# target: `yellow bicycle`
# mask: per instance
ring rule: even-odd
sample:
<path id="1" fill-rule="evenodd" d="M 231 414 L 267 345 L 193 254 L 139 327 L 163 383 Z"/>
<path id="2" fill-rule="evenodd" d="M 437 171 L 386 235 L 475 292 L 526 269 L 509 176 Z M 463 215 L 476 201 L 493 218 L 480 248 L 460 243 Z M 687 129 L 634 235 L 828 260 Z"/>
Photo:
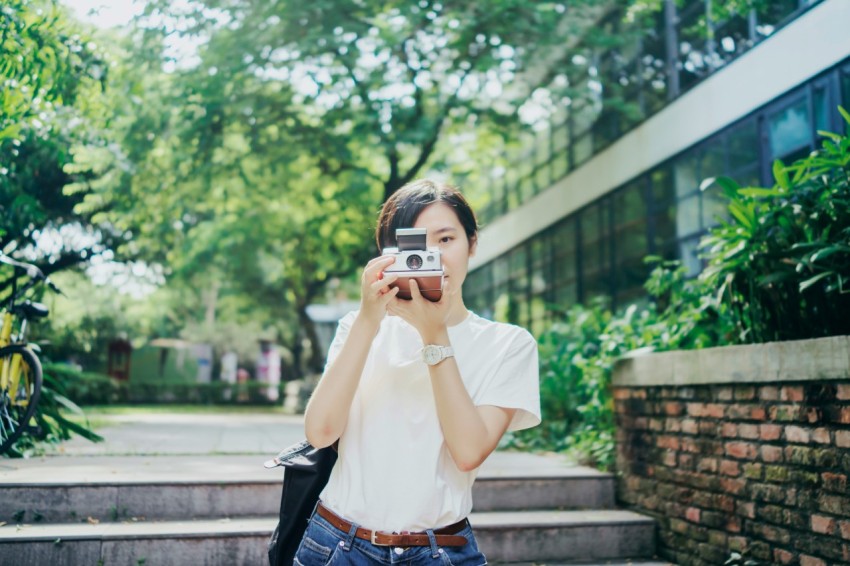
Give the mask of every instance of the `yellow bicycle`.
<path id="1" fill-rule="evenodd" d="M 33 430 L 29 423 L 37 408 L 42 386 L 42 370 L 40 361 L 32 346 L 26 342 L 27 321 L 46 317 L 50 310 L 44 305 L 21 298 L 38 283 L 45 283 L 53 292 L 62 293 L 36 266 L 19 261 L 0 253 L 0 263 L 13 267 L 14 271 L 11 281 L 11 293 L 5 301 L 0 330 L 0 455 L 10 449 L 23 433 Z M 18 279 L 24 275 L 30 280 L 18 287 Z M 20 321 L 17 332 L 14 332 L 16 321 Z"/>

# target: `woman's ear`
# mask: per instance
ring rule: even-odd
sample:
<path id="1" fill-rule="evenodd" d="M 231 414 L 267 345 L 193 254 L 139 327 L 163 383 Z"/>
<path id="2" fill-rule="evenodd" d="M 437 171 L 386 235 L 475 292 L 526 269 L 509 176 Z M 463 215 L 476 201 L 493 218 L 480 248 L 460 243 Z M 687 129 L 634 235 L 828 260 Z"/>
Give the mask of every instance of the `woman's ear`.
<path id="1" fill-rule="evenodd" d="M 470 239 L 469 248 L 469 256 L 472 257 L 474 256 L 477 249 L 478 238 L 477 234 Z"/>

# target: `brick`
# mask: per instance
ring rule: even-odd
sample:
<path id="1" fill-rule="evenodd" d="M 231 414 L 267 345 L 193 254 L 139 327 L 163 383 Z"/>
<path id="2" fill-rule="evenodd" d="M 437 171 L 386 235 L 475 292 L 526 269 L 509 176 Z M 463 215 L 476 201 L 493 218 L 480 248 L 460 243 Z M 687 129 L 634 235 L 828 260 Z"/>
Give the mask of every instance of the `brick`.
<path id="1" fill-rule="evenodd" d="M 756 523 L 752 525 L 752 530 L 763 538 L 771 542 L 787 545 L 790 543 L 791 537 L 790 532 L 785 529 L 770 525 Z"/>
<path id="2" fill-rule="evenodd" d="M 778 405 L 770 407 L 769 412 L 771 421 L 786 422 L 796 422 L 801 420 L 801 415 L 803 415 L 802 409 L 800 406 L 788 405 Z"/>
<path id="3" fill-rule="evenodd" d="M 668 416 L 678 416 L 683 414 L 684 409 L 682 403 L 673 401 L 675 402 L 667 402 L 663 404 L 664 409 L 664 413 Z"/>
<path id="4" fill-rule="evenodd" d="M 709 532 L 709 544 L 714 546 L 723 548 L 727 547 L 729 537 L 725 532 L 713 530 Z"/>
<path id="5" fill-rule="evenodd" d="M 668 432 L 679 433 L 681 430 L 681 421 L 677 418 L 667 418 L 665 425 L 665 431 Z"/>
<path id="6" fill-rule="evenodd" d="M 727 520 L 725 531 L 733 533 L 741 533 L 741 521 L 736 517 L 731 517 Z"/>
<path id="7" fill-rule="evenodd" d="M 763 465 L 758 463 L 745 463 L 743 467 L 743 472 L 744 476 L 750 479 L 762 480 L 763 474 Z"/>
<path id="8" fill-rule="evenodd" d="M 836 522 L 834 518 L 821 515 L 811 515 L 811 527 L 812 531 L 822 534 L 831 535 L 836 526 Z"/>
<path id="9" fill-rule="evenodd" d="M 657 438 L 656 444 L 659 448 L 663 448 L 673 450 L 679 450 L 680 446 L 680 442 L 678 438 L 673 436 L 662 436 Z"/>
<path id="10" fill-rule="evenodd" d="M 714 494 L 711 498 L 711 508 L 717 510 L 722 511 L 727 514 L 733 513 L 735 509 L 736 501 L 734 498 L 724 494 Z"/>
<path id="11" fill-rule="evenodd" d="M 841 409 L 839 416 L 838 421 L 843 424 L 850 424 L 850 407 L 846 407 Z"/>
<path id="12" fill-rule="evenodd" d="M 745 491 L 747 484 L 746 480 L 742 479 L 722 478 L 720 485 L 724 493 L 728 493 L 734 495 L 739 495 Z M 731 462 L 734 464 L 737 466 L 737 462 Z"/>
<path id="13" fill-rule="evenodd" d="M 651 418 L 649 421 L 649 430 L 656 432 L 660 432 L 664 430 L 664 426 L 665 424 L 663 420 L 659 418 Z"/>
<path id="14" fill-rule="evenodd" d="M 694 434 L 694 435 L 698 433 L 698 424 L 696 420 L 692 419 L 683 419 L 681 422 L 681 429 L 683 433 L 688 434 Z"/>
<path id="15" fill-rule="evenodd" d="M 841 457 L 840 451 L 829 448 L 817 448 L 813 450 L 813 452 L 815 458 L 816 466 L 822 469 L 827 469 L 836 468 L 840 465 Z"/>
<path id="16" fill-rule="evenodd" d="M 624 400 L 630 398 L 631 388 L 613 388 L 613 398 L 616 400 Z"/>
<path id="17" fill-rule="evenodd" d="M 795 560 L 794 554 L 782 549 L 774 549 L 774 561 L 779 564 L 790 564 Z"/>
<path id="18" fill-rule="evenodd" d="M 716 473 L 718 468 L 718 463 L 717 459 L 713 458 L 700 458 L 697 463 L 697 472 L 703 472 Z"/>
<path id="19" fill-rule="evenodd" d="M 745 442 L 729 442 L 725 444 L 725 452 L 727 456 L 740 459 L 754 459 L 757 453 L 756 444 Z"/>
<path id="20" fill-rule="evenodd" d="M 839 523 L 840 536 L 844 539 L 850 540 L 850 520 L 840 520 Z"/>
<path id="21" fill-rule="evenodd" d="M 789 446 L 785 448 L 785 458 L 787 462 L 805 466 L 815 466 L 815 454 L 813 449 L 807 447 L 797 446 Z"/>
<path id="22" fill-rule="evenodd" d="M 671 467 L 675 467 L 677 464 L 677 452 L 669 450 L 664 452 L 662 459 L 662 463 L 666 466 Z"/>
<path id="23" fill-rule="evenodd" d="M 789 470 L 783 466 L 774 466 L 765 466 L 765 481 L 771 482 L 782 483 L 786 482 L 789 477 Z"/>
<path id="24" fill-rule="evenodd" d="M 823 427 L 813 429 L 812 434 L 812 440 L 817 443 L 822 444 L 831 444 L 831 439 L 829 430 Z"/>
<path id="25" fill-rule="evenodd" d="M 759 426 L 754 424 L 739 424 L 738 427 L 738 431 L 739 437 L 752 440 L 759 439 L 760 435 Z"/>
<path id="26" fill-rule="evenodd" d="M 734 396 L 736 400 L 751 400 L 755 399 L 756 395 L 756 388 L 751 386 L 741 387 L 736 388 L 734 392 Z"/>
<path id="27" fill-rule="evenodd" d="M 774 503 L 784 503 L 786 500 L 786 489 L 782 486 L 767 484 L 761 484 L 755 483 L 750 485 L 750 490 L 752 498 L 757 502 Z"/>
<path id="28" fill-rule="evenodd" d="M 721 401 L 731 401 L 733 398 L 733 388 L 730 386 L 722 386 L 717 388 L 715 398 Z"/>
<path id="29" fill-rule="evenodd" d="M 647 390 L 644 388 L 632 388 L 631 395 L 632 398 L 637 399 L 646 399 L 647 395 Z"/>
<path id="30" fill-rule="evenodd" d="M 755 518 L 755 504 L 752 502 L 748 502 L 738 501 L 736 507 L 736 513 L 744 517 L 752 519 Z"/>
<path id="31" fill-rule="evenodd" d="M 838 384 L 836 390 L 836 399 L 845 401 L 850 400 L 850 384 Z"/>
<path id="32" fill-rule="evenodd" d="M 779 388 L 775 386 L 762 386 L 759 391 L 759 398 L 764 401 L 774 401 L 779 400 Z"/>
<path id="33" fill-rule="evenodd" d="M 846 430 L 835 430 L 835 445 L 841 448 L 850 448 L 850 431 Z"/>
<path id="34" fill-rule="evenodd" d="M 758 518 L 776 524 L 785 524 L 786 513 L 786 509 L 777 505 L 760 505 L 757 510 Z M 806 528 L 809 526 L 807 521 Z"/>
<path id="35" fill-rule="evenodd" d="M 783 449 L 778 446 L 761 446 L 760 451 L 761 457 L 764 462 L 771 463 L 780 462 L 784 460 L 783 453 Z"/>
<path id="36" fill-rule="evenodd" d="M 748 544 L 748 540 L 746 537 L 738 536 L 729 537 L 729 550 L 738 552 L 743 553 L 747 548 Z"/>
<path id="37" fill-rule="evenodd" d="M 737 438 L 738 434 L 738 424 L 728 422 L 724 422 L 721 427 L 720 433 L 722 437 L 729 438 Z"/>
<path id="38" fill-rule="evenodd" d="M 769 441 L 778 440 L 781 436 L 782 431 L 782 427 L 778 425 L 770 424 L 763 424 L 759 426 L 760 434 L 760 438 L 765 441 Z"/>
<path id="39" fill-rule="evenodd" d="M 850 498 L 836 495 L 821 493 L 817 499 L 819 509 L 825 512 L 841 516 L 850 516 Z"/>
<path id="40" fill-rule="evenodd" d="M 689 507 L 686 511 L 685 516 L 688 521 L 695 523 L 699 523 L 701 515 L 701 509 L 693 507 Z"/>
<path id="41" fill-rule="evenodd" d="M 717 432 L 719 423 L 712 421 L 703 421 L 699 423 L 699 432 L 700 436 L 713 437 L 717 436 Z"/>
<path id="42" fill-rule="evenodd" d="M 789 425 L 785 427 L 785 435 L 786 441 L 793 443 L 808 444 L 810 440 L 810 434 L 809 429 L 793 425 Z"/>
<path id="43" fill-rule="evenodd" d="M 848 485 L 847 476 L 843 474 L 825 472 L 821 474 L 824 489 L 841 493 L 846 493 Z"/>
<path id="44" fill-rule="evenodd" d="M 728 476 L 736 477 L 740 475 L 741 471 L 738 462 L 730 460 L 724 460 L 720 463 L 720 467 L 719 469 L 721 474 Z"/>
<path id="45" fill-rule="evenodd" d="M 802 386 L 783 386 L 780 390 L 780 400 L 787 401 L 798 402 L 802 402 L 804 399 L 804 390 Z"/>
<path id="46" fill-rule="evenodd" d="M 767 417 L 765 409 L 762 407 L 753 407 L 750 411 L 749 419 L 754 420 L 762 420 L 760 421 L 766 420 Z"/>
<path id="47" fill-rule="evenodd" d="M 800 555 L 800 566 L 827 566 L 827 563 L 819 558 L 807 555 Z"/>

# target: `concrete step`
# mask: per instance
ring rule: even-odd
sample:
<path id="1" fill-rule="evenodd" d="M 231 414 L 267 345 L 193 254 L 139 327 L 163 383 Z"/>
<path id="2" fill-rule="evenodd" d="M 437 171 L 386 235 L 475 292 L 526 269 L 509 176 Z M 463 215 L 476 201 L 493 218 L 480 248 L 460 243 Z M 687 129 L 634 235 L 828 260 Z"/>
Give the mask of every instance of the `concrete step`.
<path id="1" fill-rule="evenodd" d="M 7 525 L 0 527 L 0 554 L 8 563 L 22 566 L 50 564 L 56 566 L 102 563 L 107 566 L 115 564 L 175 565 L 192 564 L 263 564 L 266 560 L 266 543 L 276 521 L 272 516 L 235 519 L 187 521 L 129 521 L 120 523 L 40 524 Z M 654 524 L 651 519 L 626 511 L 600 510 L 596 511 L 545 511 L 474 513 L 470 518 L 475 527 L 480 546 L 491 562 L 532 562 L 536 564 L 636 559 L 650 558 L 654 550 Z"/>
<path id="2" fill-rule="evenodd" d="M 162 520 L 233 518 L 277 514 L 283 477 L 282 469 L 266 470 L 257 456 L 200 456 L 196 457 L 159 456 L 155 457 L 103 457 L 47 458 L 40 461 L 6 461 L 0 469 L 0 521 L 61 523 L 86 521 L 89 517 L 104 523 L 133 519 Z M 561 460 L 522 454 L 496 453 L 483 467 L 474 488 L 475 511 L 502 511 L 540 509 L 612 508 L 614 504 L 613 477 L 590 468 L 568 465 Z"/>

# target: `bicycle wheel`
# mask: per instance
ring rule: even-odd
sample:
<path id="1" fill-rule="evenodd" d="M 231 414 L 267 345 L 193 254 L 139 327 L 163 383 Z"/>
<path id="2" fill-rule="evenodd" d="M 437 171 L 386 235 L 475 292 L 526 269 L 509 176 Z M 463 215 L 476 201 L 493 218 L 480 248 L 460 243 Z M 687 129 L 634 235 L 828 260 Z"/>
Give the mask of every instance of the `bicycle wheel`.
<path id="1" fill-rule="evenodd" d="M 25 431 L 37 408 L 42 386 L 42 370 L 40 362 L 36 355 L 22 344 L 13 344 L 0 349 L 0 382 L 2 386 L 0 390 L 0 454 L 5 453 Z"/>

